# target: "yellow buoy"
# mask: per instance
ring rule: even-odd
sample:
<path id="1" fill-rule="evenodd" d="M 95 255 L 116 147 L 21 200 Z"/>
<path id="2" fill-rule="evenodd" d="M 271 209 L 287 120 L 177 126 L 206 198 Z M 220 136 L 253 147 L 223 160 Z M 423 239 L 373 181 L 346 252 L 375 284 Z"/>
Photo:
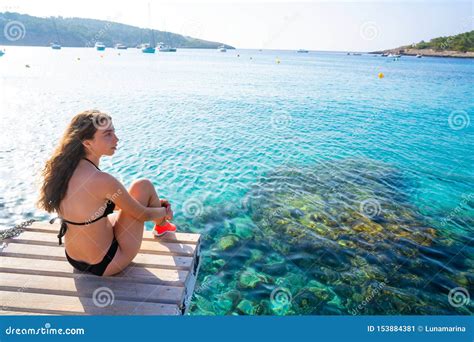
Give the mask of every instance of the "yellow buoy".
<path id="1" fill-rule="evenodd" d="M 378 75 L 378 76 L 380 79 L 384 78 L 384 75 L 381 71 Z"/>

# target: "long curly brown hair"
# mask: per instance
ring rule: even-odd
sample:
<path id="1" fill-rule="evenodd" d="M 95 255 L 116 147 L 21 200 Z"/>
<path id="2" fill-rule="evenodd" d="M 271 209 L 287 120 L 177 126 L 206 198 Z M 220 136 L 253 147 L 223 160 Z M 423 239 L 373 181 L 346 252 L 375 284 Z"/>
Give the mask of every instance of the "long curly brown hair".
<path id="1" fill-rule="evenodd" d="M 96 131 L 110 125 L 112 119 L 109 115 L 96 110 L 88 110 L 74 116 L 50 159 L 46 163 L 41 173 L 42 181 L 39 198 L 37 202 L 38 208 L 43 209 L 50 213 L 54 211 L 58 212 L 60 203 L 66 194 L 69 181 L 81 159 L 86 156 L 86 151 L 82 142 L 93 138 Z"/>

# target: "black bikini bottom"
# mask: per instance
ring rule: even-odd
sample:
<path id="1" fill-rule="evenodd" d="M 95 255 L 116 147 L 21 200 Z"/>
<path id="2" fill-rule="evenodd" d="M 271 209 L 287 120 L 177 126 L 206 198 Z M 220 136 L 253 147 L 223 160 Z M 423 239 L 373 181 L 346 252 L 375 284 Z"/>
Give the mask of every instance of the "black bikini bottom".
<path id="1" fill-rule="evenodd" d="M 114 238 L 111 245 L 101 262 L 92 265 L 81 261 L 74 260 L 65 252 L 67 259 L 72 266 L 77 269 L 81 271 L 89 272 L 98 276 L 102 276 L 106 269 L 109 264 L 112 260 L 115 255 L 119 245 L 117 241 L 114 236 Z"/>

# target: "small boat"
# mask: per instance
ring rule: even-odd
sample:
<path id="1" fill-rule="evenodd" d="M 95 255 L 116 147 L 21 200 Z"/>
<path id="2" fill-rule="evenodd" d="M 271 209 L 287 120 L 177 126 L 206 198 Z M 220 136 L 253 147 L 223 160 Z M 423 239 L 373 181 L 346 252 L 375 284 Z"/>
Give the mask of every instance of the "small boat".
<path id="1" fill-rule="evenodd" d="M 128 47 L 125 45 L 120 43 L 116 43 L 118 44 L 115 44 L 115 49 L 126 50 Z"/>
<path id="2" fill-rule="evenodd" d="M 56 37 L 56 41 L 52 42 L 50 45 L 53 50 L 60 50 L 61 48 L 60 40 L 59 35 L 57 28 L 56 22 L 53 17 L 52 19 L 54 28 Z"/>
<path id="3" fill-rule="evenodd" d="M 352 55 L 356 56 L 360 56 L 363 54 L 359 53 L 352 53 Z"/>
<path id="4" fill-rule="evenodd" d="M 99 51 L 104 51 L 106 47 L 105 44 L 104 44 L 101 42 L 96 42 L 95 45 L 96 50 Z"/>
<path id="5" fill-rule="evenodd" d="M 155 48 L 153 47 L 149 44 L 143 44 L 142 47 L 142 52 L 145 53 L 155 53 Z"/>
<path id="6" fill-rule="evenodd" d="M 222 52 L 226 52 L 227 51 L 225 46 L 223 45 L 219 46 L 218 49 L 217 47 L 218 51 Z"/>
<path id="7" fill-rule="evenodd" d="M 157 45 L 158 52 L 176 52 L 177 49 L 161 42 Z"/>
<path id="8" fill-rule="evenodd" d="M 51 43 L 50 45 L 53 50 L 59 50 L 61 49 L 61 45 L 59 43 L 55 42 Z"/>
<path id="9" fill-rule="evenodd" d="M 382 53 L 381 57 L 388 57 L 389 54 L 387 53 Z"/>
<path id="10" fill-rule="evenodd" d="M 5 53 L 4 49 L 3 51 L 1 50 L 0 50 L 0 57 L 4 55 Z"/>
<path id="11" fill-rule="evenodd" d="M 421 58 L 424 57 L 420 54 L 417 54 L 416 57 L 417 58 Z"/>
<path id="12" fill-rule="evenodd" d="M 297 53 L 309 53 L 309 51 L 304 49 L 299 49 L 298 48 Z"/>
<path id="13" fill-rule="evenodd" d="M 142 44 L 142 49 L 141 47 L 142 53 L 153 54 L 155 53 L 155 47 L 156 43 L 153 29 L 150 29 L 150 43 Z M 151 20 L 151 10 L 150 3 L 148 3 L 148 22 L 150 26 Z"/>
<path id="14" fill-rule="evenodd" d="M 392 53 L 388 54 L 388 57 L 391 58 L 399 58 L 402 56 L 399 54 L 390 54 Z"/>

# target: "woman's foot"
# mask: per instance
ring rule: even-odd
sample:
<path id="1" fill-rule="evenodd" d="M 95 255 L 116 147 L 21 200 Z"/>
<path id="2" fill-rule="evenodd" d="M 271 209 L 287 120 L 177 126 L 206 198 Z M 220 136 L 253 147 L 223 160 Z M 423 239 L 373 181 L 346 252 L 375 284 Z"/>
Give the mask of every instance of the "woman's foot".
<path id="1" fill-rule="evenodd" d="M 156 223 L 152 233 L 156 236 L 161 236 L 167 233 L 168 232 L 175 232 L 176 230 L 176 226 L 173 224 L 167 221 L 159 225 L 157 224 Z"/>

